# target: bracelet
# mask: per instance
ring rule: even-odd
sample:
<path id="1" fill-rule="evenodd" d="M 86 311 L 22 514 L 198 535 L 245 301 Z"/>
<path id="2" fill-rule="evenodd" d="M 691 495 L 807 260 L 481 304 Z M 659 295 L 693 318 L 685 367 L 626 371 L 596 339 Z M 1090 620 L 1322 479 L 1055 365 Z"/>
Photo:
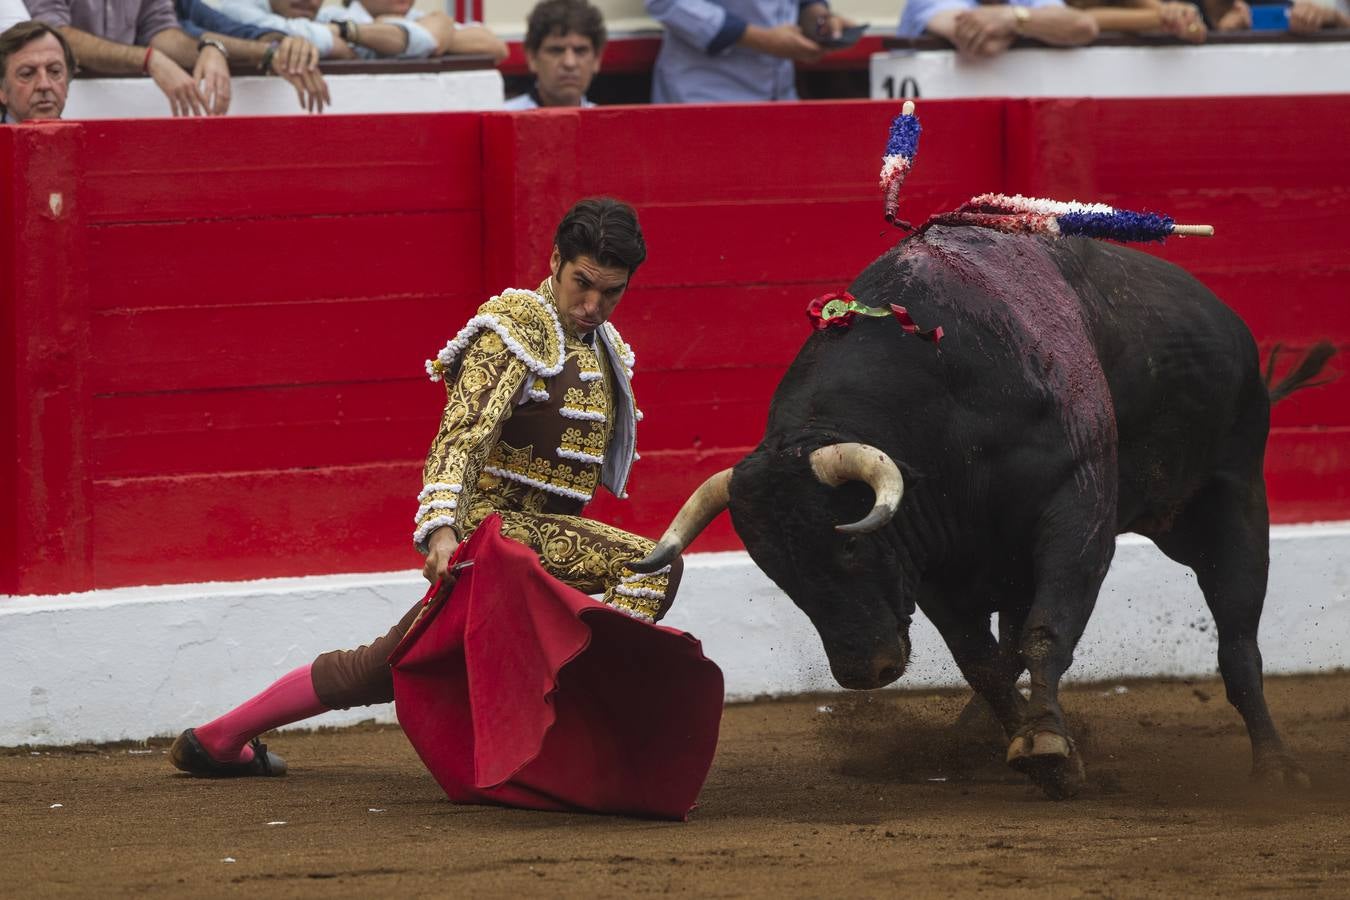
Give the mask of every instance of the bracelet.
<path id="1" fill-rule="evenodd" d="M 350 43 L 355 46 L 359 44 L 359 27 L 356 21 L 352 21 L 350 24 L 350 30 L 351 34 Z"/>
<path id="2" fill-rule="evenodd" d="M 203 38 L 198 42 L 197 49 L 199 54 L 207 47 L 213 47 L 219 51 L 227 61 L 229 57 L 229 53 L 225 45 L 220 40 L 209 38 Z"/>
<path id="3" fill-rule="evenodd" d="M 149 75 L 149 66 L 154 47 L 147 47 L 147 49 L 141 67 L 142 74 Z"/>
<path id="4" fill-rule="evenodd" d="M 1029 9 L 1023 6 L 1017 5 L 1012 5 L 1011 9 L 1014 19 L 1014 29 L 1016 33 L 1022 34 L 1031 17 Z"/>
<path id="5" fill-rule="evenodd" d="M 338 31 L 339 36 L 344 42 L 351 43 L 350 30 L 351 23 L 346 20 L 339 20 L 334 23 Z"/>
<path id="6" fill-rule="evenodd" d="M 264 75 L 271 74 L 271 67 L 276 53 L 281 41 L 274 40 L 269 44 L 262 57 L 259 67 L 259 72 Z"/>

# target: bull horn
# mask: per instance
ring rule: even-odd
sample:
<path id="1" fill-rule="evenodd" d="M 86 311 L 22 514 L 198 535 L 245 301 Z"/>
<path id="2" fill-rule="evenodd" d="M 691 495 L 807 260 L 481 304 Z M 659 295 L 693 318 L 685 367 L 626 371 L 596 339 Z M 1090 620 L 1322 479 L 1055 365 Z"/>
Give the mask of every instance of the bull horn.
<path id="1" fill-rule="evenodd" d="M 711 476 L 688 498 L 650 554 L 641 560 L 626 564 L 629 569 L 641 573 L 651 573 L 673 562 L 695 537 L 721 512 L 727 508 L 729 501 L 729 487 L 733 469 L 727 468 Z"/>
<path id="2" fill-rule="evenodd" d="M 810 454 L 810 465 L 818 480 L 833 488 L 850 481 L 863 481 L 873 488 L 876 500 L 872 509 L 862 520 L 836 526 L 837 531 L 851 534 L 870 533 L 884 526 L 894 515 L 903 494 L 903 479 L 894 461 L 884 452 L 870 445 L 859 443 L 839 443 L 818 448 Z"/>

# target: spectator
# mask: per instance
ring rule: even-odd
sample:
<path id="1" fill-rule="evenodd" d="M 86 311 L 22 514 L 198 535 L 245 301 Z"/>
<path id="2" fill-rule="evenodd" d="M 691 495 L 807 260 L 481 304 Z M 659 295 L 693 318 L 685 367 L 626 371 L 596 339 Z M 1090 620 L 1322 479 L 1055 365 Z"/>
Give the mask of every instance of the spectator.
<path id="1" fill-rule="evenodd" d="M 230 79 L 226 51 L 215 43 L 197 43 L 179 28 L 171 0 L 25 0 L 32 18 L 57 28 L 66 38 L 82 68 L 108 74 L 148 74 L 169 100 L 174 115 L 222 115 L 229 109 Z"/>
<path id="2" fill-rule="evenodd" d="M 1066 0 L 1069 6 L 1085 11 L 1095 20 L 1100 31 L 1132 33 L 1163 32 L 1188 42 L 1201 43 L 1205 41 L 1208 32 L 1201 9 L 1195 3 L 1172 0 Z"/>
<path id="3" fill-rule="evenodd" d="M 1244 0 L 1202 0 L 1202 9 L 1207 25 L 1213 30 L 1222 32 L 1251 30 L 1251 19 L 1250 8 Z"/>
<path id="4" fill-rule="evenodd" d="M 1350 9 L 1345 0 L 1296 0 L 1289 8 L 1288 28 L 1292 34 L 1309 34 L 1325 28 L 1350 28 Z M 1251 7 L 1243 0 L 1203 0 L 1206 19 L 1216 31 L 1245 31 L 1252 29 L 1252 18 Z"/>
<path id="5" fill-rule="evenodd" d="M 643 0 L 648 13 L 661 22 L 665 30 L 653 74 L 653 103 L 700 103 L 797 99 L 794 62 L 815 62 L 828 51 L 816 39 L 838 38 L 851 22 L 832 13 L 827 3 L 820 0 L 793 5 L 785 0 Z"/>
<path id="6" fill-rule="evenodd" d="M 41 22 L 25 21 L 6 29 L 0 36 L 0 123 L 19 123 L 30 120 L 59 119 L 63 112 L 75 62 L 70 46 L 58 31 Z"/>
<path id="7" fill-rule="evenodd" d="M 323 0 L 203 0 L 205 6 L 243 25 L 300 37 L 314 44 L 323 58 L 370 58 L 377 57 L 422 58 L 435 54 L 442 44 L 453 45 L 453 22 L 446 26 L 440 37 L 410 18 L 400 17 L 376 19 L 366 9 L 355 5 L 325 13 L 322 21 L 318 17 Z M 434 27 L 440 29 L 436 16 L 449 20 L 443 13 L 429 16 Z"/>
<path id="8" fill-rule="evenodd" d="M 1333 5 L 1321 3 L 1314 0 L 1295 0 L 1289 12 L 1289 31 L 1296 34 L 1306 34 L 1327 28 L 1350 29 L 1350 4 L 1343 0 Z"/>
<path id="9" fill-rule="evenodd" d="M 183 30 L 191 36 L 200 38 L 209 32 L 247 40 L 270 40 L 272 35 L 281 36 L 279 32 L 242 24 L 218 12 L 204 0 L 175 0 L 175 10 Z"/>
<path id="10" fill-rule="evenodd" d="M 173 115 L 221 115 L 228 111 L 231 90 L 228 60 L 231 55 L 244 64 L 257 64 L 265 71 L 272 71 L 289 81 L 300 95 L 302 107 L 318 108 L 328 101 L 327 89 L 315 65 L 304 69 L 305 47 L 294 43 L 272 45 L 206 32 L 198 42 L 180 28 L 172 0 L 26 0 L 31 16 L 56 28 L 68 41 L 81 68 L 107 74 L 144 74 L 150 76 L 169 100 Z"/>
<path id="11" fill-rule="evenodd" d="M 991 57 L 1006 51 L 1016 39 L 1023 37 L 1058 46 L 1077 46 L 1089 43 L 1097 37 L 1099 27 L 1093 17 L 1082 11 L 1066 7 L 1061 0 L 1016 0 L 1012 2 L 981 4 L 974 0 L 908 0 L 901 16 L 899 36 L 917 38 L 925 32 L 950 41 L 960 53 L 976 57 Z"/>
<path id="12" fill-rule="evenodd" d="M 586 0 L 541 0 L 528 15 L 524 49 L 530 71 L 535 75 L 535 82 L 527 92 L 509 100 L 505 105 L 506 110 L 525 110 L 543 107 L 590 107 L 594 105 L 587 96 L 591 82 L 600 69 L 607 33 L 601 11 Z"/>
<path id="13" fill-rule="evenodd" d="M 438 56 L 454 54 L 490 56 L 496 62 L 501 62 L 509 54 L 505 43 L 481 23 L 459 23 L 443 12 L 425 12 L 413 8 L 413 0 L 345 0 L 341 6 L 328 5 L 321 8 L 317 16 L 318 21 L 327 23 L 347 20 L 361 26 L 379 21 L 393 23 L 404 21 L 414 22 L 429 33 L 436 44 L 429 55 Z M 356 52 L 363 57 L 376 55 L 369 48 L 359 47 Z"/>

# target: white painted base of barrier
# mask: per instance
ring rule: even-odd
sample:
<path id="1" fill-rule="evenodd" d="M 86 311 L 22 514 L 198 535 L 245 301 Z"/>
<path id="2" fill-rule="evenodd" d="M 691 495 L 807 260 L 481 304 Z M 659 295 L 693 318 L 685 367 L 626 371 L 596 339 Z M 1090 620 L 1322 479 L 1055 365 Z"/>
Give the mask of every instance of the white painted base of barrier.
<path id="1" fill-rule="evenodd" d="M 117 589 L 65 596 L 0 598 L 0 629 L 7 651 L 0 655 L 0 746 L 136 739 L 169 734 L 209 720 L 325 650 L 354 646 L 385 632 L 426 589 L 419 575 L 411 572 Z M 723 668 L 729 699 L 836 689 L 817 636 L 803 614 L 739 552 L 690 555 L 679 600 L 665 624 L 697 634 L 707 655 Z M 1142 538 L 1121 537 L 1112 569 L 1070 675 L 1075 680 L 1208 674 L 1216 671 L 1214 626 L 1190 571 L 1171 563 Z M 1320 671 L 1350 664 L 1350 523 L 1273 528 L 1271 579 L 1261 635 L 1267 673 Z M 914 662 L 898 687 L 952 686 L 962 681 L 936 631 L 920 616 L 913 625 Z M 348 724 L 372 717 L 392 722 L 392 708 L 384 706 L 324 714 L 307 725 Z"/>
<path id="2" fill-rule="evenodd" d="M 501 73 L 495 69 L 444 72 L 331 75 L 326 77 L 332 102 L 325 112 L 335 114 L 405 113 L 502 109 L 505 90 Z M 149 78 L 77 79 L 71 86 L 63 118 L 67 120 L 171 117 L 168 99 Z M 304 115 L 293 87 L 278 77 L 233 77 L 229 116 Z"/>
<path id="3" fill-rule="evenodd" d="M 989 59 L 964 58 L 953 50 L 897 50 L 872 55 L 870 62 L 870 97 L 876 99 L 919 97 L 930 99 L 990 97 L 1156 97 L 1315 94 L 1350 92 L 1350 43 L 1244 44 L 1186 46 L 1097 46 L 1082 48 L 1019 48 Z"/>

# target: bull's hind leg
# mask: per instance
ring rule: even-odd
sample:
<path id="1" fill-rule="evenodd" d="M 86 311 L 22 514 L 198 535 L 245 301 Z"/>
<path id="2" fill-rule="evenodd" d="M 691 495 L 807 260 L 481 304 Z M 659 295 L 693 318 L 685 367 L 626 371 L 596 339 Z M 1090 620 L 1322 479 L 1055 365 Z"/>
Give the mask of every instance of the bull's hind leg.
<path id="1" fill-rule="evenodd" d="M 1308 775 L 1285 749 L 1267 706 L 1263 691 L 1262 659 L 1257 634 L 1267 585 L 1269 541 L 1268 515 L 1264 482 L 1258 468 L 1250 478 L 1221 472 L 1191 501 L 1166 534 L 1150 535 L 1164 554 L 1193 569 L 1217 625 L 1219 666 L 1229 700 L 1245 721 L 1253 747 L 1253 779 L 1272 785 L 1309 786 Z"/>

